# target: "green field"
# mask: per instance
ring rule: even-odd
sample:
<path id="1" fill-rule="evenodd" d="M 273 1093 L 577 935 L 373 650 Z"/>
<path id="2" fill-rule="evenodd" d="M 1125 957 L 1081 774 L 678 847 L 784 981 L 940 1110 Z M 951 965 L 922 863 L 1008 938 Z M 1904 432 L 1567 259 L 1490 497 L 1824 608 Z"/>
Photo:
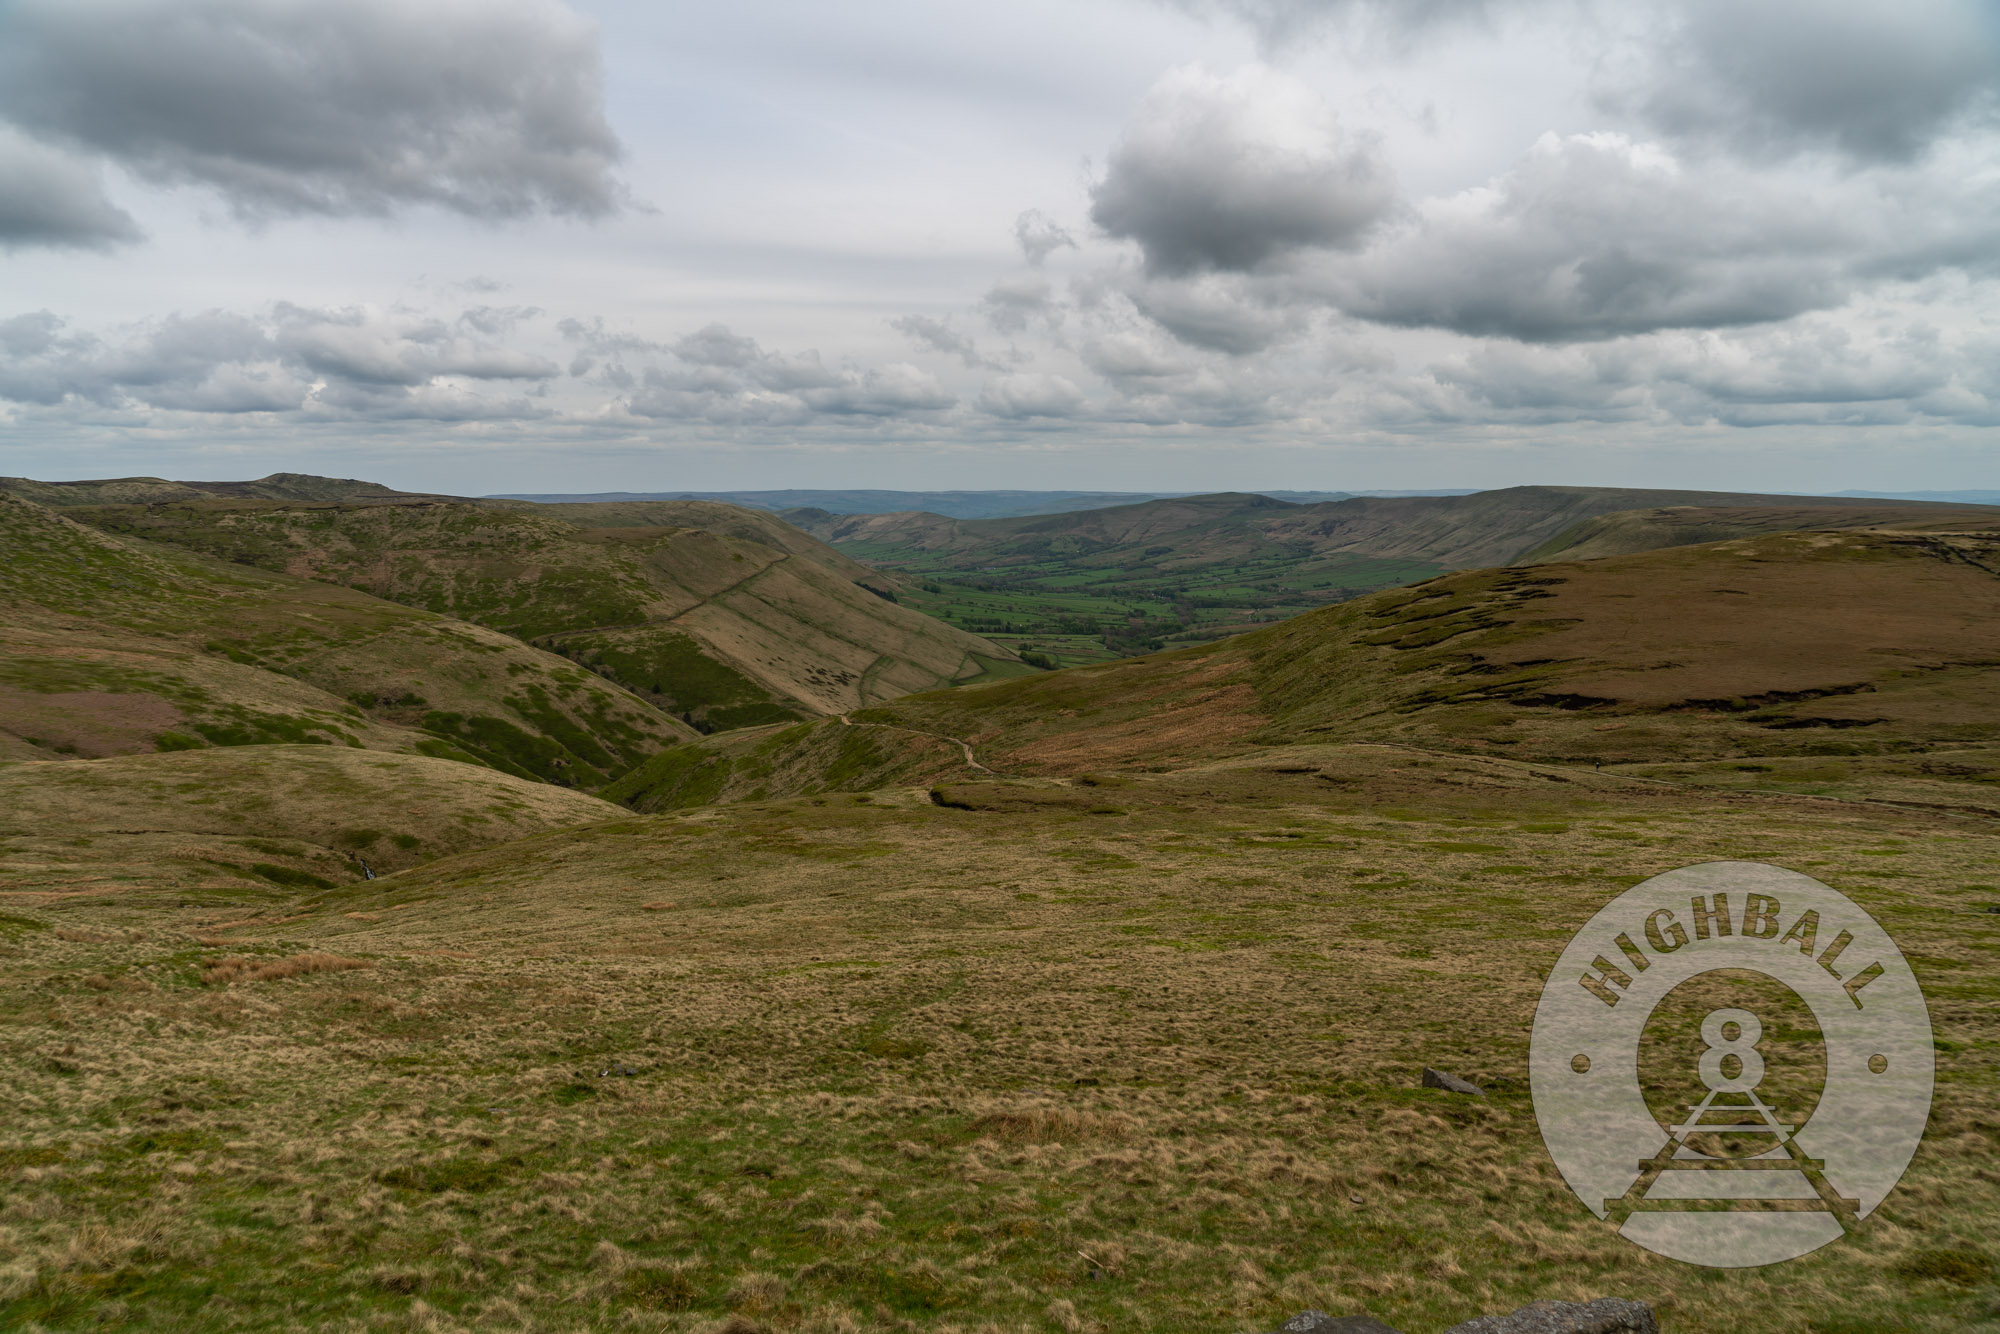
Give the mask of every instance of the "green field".
<path id="1" fill-rule="evenodd" d="M 1274 556 L 1196 569 L 1163 570 L 1146 563 L 1104 565 L 1059 559 L 973 571 L 953 568 L 952 561 L 884 544 L 849 543 L 839 549 L 855 558 L 913 577 L 917 585 L 899 598 L 904 604 L 969 632 L 996 638 L 1019 651 L 1041 652 L 1063 667 L 1212 641 L 1382 588 L 1420 581 L 1440 573 L 1438 567 L 1420 561 Z"/>

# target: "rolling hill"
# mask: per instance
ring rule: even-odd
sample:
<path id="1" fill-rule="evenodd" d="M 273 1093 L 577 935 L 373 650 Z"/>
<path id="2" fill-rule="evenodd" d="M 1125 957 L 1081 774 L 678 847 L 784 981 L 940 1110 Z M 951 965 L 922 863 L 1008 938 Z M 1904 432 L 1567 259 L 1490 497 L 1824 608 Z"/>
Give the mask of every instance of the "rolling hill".
<path id="1" fill-rule="evenodd" d="M 591 795 L 452 759 L 323 745 L 253 744 L 95 759 L 0 764 L 0 872 L 11 895 L 53 901 L 114 891 L 128 902 L 195 899 L 212 908 L 244 901 L 254 909 L 273 888 L 314 891 L 567 826 L 601 822 L 618 809 Z"/>
<path id="2" fill-rule="evenodd" d="M 1556 560 L 1575 561 L 1787 531 L 1868 529 L 1961 531 L 2000 528 L 2000 508 L 1973 505 L 1945 506 L 1850 502 L 1840 507 L 1754 506 L 1685 506 L 1619 511 L 1584 520 L 1537 547 L 1519 554 L 1512 563 L 1533 564 Z"/>
<path id="3" fill-rule="evenodd" d="M 0 495 L 0 714 L 0 759 L 95 758 L 179 748 L 306 742 L 468 759 L 523 777 L 581 787 L 598 787 L 667 744 L 693 736 L 693 730 L 590 671 L 493 630 L 377 599 L 352 590 L 98 531 L 42 506 Z"/>
<path id="4" fill-rule="evenodd" d="M 148 505 L 76 507 L 66 512 L 101 529 L 200 551 L 229 561 L 353 587 L 378 597 L 480 624 L 569 657 L 696 727 L 712 730 L 836 712 L 922 689 L 1029 670 L 1008 650 L 897 604 L 893 582 L 772 518 L 719 505 L 669 502 L 562 507 L 427 500 L 356 504 L 201 500 Z"/>
<path id="5" fill-rule="evenodd" d="M 870 489 L 828 490 L 790 489 L 712 492 L 527 493 L 495 496 L 488 499 L 558 503 L 687 500 L 717 501 L 734 506 L 781 512 L 796 509 L 815 509 L 837 515 L 925 512 L 961 519 L 1002 518 L 1061 513 L 1187 496 L 1198 493 L 1033 491 L 1000 490 L 923 492 Z M 1468 489 L 1413 491 L 1308 491 L 1274 490 L 1256 493 L 1292 503 L 1318 503 L 1356 496 L 1449 495 L 1470 494 Z"/>
<path id="6" fill-rule="evenodd" d="M 1057 513 L 1160 498 L 1160 493 L 1115 493 L 1059 491 L 897 491 L 873 489 L 828 490 L 788 489 L 711 492 L 680 492 L 565 494 L 528 493 L 498 496 L 491 498 L 551 503 L 706 501 L 774 513 L 808 506 L 837 514 L 866 514 L 918 510 L 970 519 L 1026 514 Z"/>
<path id="7" fill-rule="evenodd" d="M 1629 764 L 1787 756 L 1885 756 L 2000 742 L 2000 532 L 1992 526 L 1954 531 L 1791 532 L 1586 561 L 1462 572 L 1330 607 L 1220 643 L 953 693 L 916 696 L 828 723 L 667 751 L 625 779 L 612 795 L 643 808 L 967 773 L 967 751 L 993 772 L 1073 776 L 1101 767 L 1179 766 L 1266 746 L 1324 740 L 1407 744 L 1546 763 Z M 1966 777 L 1986 783 L 1984 760 Z"/>
<path id="8" fill-rule="evenodd" d="M 368 502 L 412 499 L 417 493 L 405 493 L 371 482 L 294 473 L 278 473 L 253 481 L 231 482 L 174 481 L 149 477 L 52 482 L 16 477 L 0 477 L 0 491 L 37 503 L 53 507 L 117 504 L 148 504 L 207 499 Z"/>
<path id="9" fill-rule="evenodd" d="M 1053 516 L 965 521 L 924 513 L 841 516 L 818 511 L 790 511 L 784 516 L 854 557 L 916 578 L 908 603 L 970 630 L 1001 635 L 1020 649 L 1050 652 L 1065 665 L 1217 638 L 1385 587 L 1411 583 L 1450 570 L 1503 565 L 1559 551 L 1596 533 L 1613 513 L 1678 507 L 1757 512 L 1746 525 L 1719 516 L 1672 533 L 1654 521 L 1637 548 L 1789 527 L 1850 527 L 1928 515 L 1942 521 L 1997 512 L 1974 507 L 1893 505 L 1844 499 L 1575 487 L 1518 487 L 1499 491 L 1439 496 L 1363 497 L 1301 506 L 1254 494 L 1194 496 Z M 1607 554 L 1610 538 L 1597 536 L 1591 554 Z"/>
<path id="10" fill-rule="evenodd" d="M 603 792 L 636 809 L 437 755 L 390 753 L 445 742 L 386 691 L 647 705 L 577 666 L 496 631 L 363 593 L 87 528 L 20 501 L 0 500 L 0 626 L 17 663 L 21 643 L 127 654 L 126 675 L 62 676 L 53 667 L 0 701 L 0 719 L 75 694 L 67 716 L 107 726 L 156 698 L 185 729 L 243 727 L 252 714 L 337 744 L 290 744 L 267 720 L 262 744 L 0 764 L 0 1327 L 721 1330 L 1270 1330 L 1301 1307 L 1433 1329 L 1537 1299 L 1613 1293 L 1650 1302 L 1679 1330 L 1738 1330 L 1747 1290 L 1730 1276 L 1691 1284 L 1683 1270 L 1621 1240 L 1572 1196 L 1544 1151 L 1529 1094 L 1528 1035 L 1543 980 L 1571 931 L 1626 886 L 1675 867 L 1719 859 L 1781 863 L 1837 886 L 1891 929 L 1930 997 L 1937 1092 L 1929 1132 L 1902 1185 L 1852 1236 L 1796 1262 L 1754 1272 L 1758 1307 L 1803 1330 L 1978 1328 L 1988 1315 L 2000 1193 L 2000 535 L 1979 526 L 1756 533 L 1598 558 L 1443 573 L 1217 643 L 741 729 L 662 749 Z M 675 524 L 552 531 L 538 510 L 486 509 L 517 527 L 434 514 L 422 545 L 357 540 L 375 531 L 350 508 L 206 501 L 210 513 L 246 515 L 243 558 L 282 564 L 297 553 L 395 581 L 406 552 L 427 552 L 438 598 L 529 619 L 560 614 L 561 598 L 503 570 L 545 554 L 553 584 L 619 608 L 638 585 L 576 574 L 642 565 L 651 542 L 707 542 L 717 565 L 752 544 Z M 235 723 L 170 678 L 302 694 L 239 700 Z M 1641 1055 L 1694 1042 L 1702 1006 L 1648 1022 Z M 1422 1086 L 1426 1066 L 1472 1078 L 1479 1098 Z M 1663 1105 L 1695 1076 L 1647 1067 Z M 1814 1045 L 1810 1018 L 1770 1042 Z"/>

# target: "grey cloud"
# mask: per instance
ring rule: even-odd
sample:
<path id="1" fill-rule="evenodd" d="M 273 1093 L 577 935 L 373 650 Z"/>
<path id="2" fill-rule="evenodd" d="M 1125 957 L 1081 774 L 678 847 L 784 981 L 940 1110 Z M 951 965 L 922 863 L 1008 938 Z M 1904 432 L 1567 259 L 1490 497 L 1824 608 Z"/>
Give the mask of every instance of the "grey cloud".
<path id="1" fill-rule="evenodd" d="M 1496 6 L 1492 0 L 1167 0 L 1171 7 L 1205 17 L 1226 17 L 1243 23 L 1255 32 L 1265 50 L 1274 50 L 1332 26 L 1360 21 L 1373 27 L 1380 36 L 1402 40 L 1433 28 L 1469 20 L 1484 20 Z"/>
<path id="2" fill-rule="evenodd" d="M 1014 225 L 1014 236 L 1029 265 L 1039 268 L 1055 250 L 1065 248 L 1076 249 L 1077 243 L 1068 231 L 1036 209 L 1029 209 L 1018 215 Z"/>
<path id="3" fill-rule="evenodd" d="M 686 364 L 715 371 L 739 372 L 742 379 L 757 387 L 783 393 L 815 388 L 834 388 L 844 383 L 839 375 L 824 365 L 815 349 L 797 355 L 767 352 L 752 338 L 734 334 L 728 327 L 718 323 L 710 325 L 672 344 L 673 355 Z M 707 376 L 708 383 L 734 383 L 732 376 Z"/>
<path id="4" fill-rule="evenodd" d="M 941 410 L 954 406 L 957 400 L 928 373 L 906 363 L 892 363 L 886 366 L 844 376 L 838 384 L 803 391 L 799 398 L 816 411 L 824 413 L 883 417 Z"/>
<path id="5" fill-rule="evenodd" d="M 891 327 L 911 338 L 918 345 L 946 355 L 957 356 L 967 368 L 999 368 L 1000 363 L 981 355 L 974 340 L 952 328 L 949 321 L 915 314 L 892 318 L 888 322 Z"/>
<path id="6" fill-rule="evenodd" d="M 549 417 L 555 414 L 521 395 L 498 399 L 457 385 L 433 383 L 407 387 L 391 387 L 335 382 L 322 387 L 303 407 L 307 416 L 340 419 L 450 423 L 485 421 L 527 421 Z"/>
<path id="7" fill-rule="evenodd" d="M 554 364 L 524 352 L 465 337 L 464 323 L 385 317 L 359 311 L 327 311 L 282 304 L 256 316 L 219 311 L 147 321 L 110 338 L 66 331 L 63 321 L 45 311 L 0 321 L 0 398 L 50 408 L 72 401 L 107 408 L 140 408 L 207 413 L 290 412 L 462 420 L 471 415 L 509 415 L 473 390 L 452 383 L 459 379 L 544 381 L 558 372 Z"/>
<path id="8" fill-rule="evenodd" d="M 1866 161 L 1908 161 L 1922 154 L 1938 136 L 1973 120 L 1990 122 L 2000 109 L 2000 19 L 1985 0 L 1766 0 L 1751 5 L 1725 0 L 1682 0 L 1636 95 L 1622 90 L 1604 96 L 1609 104 L 1631 106 L 1668 133 L 1719 140 L 1757 155 L 1829 148 Z"/>
<path id="9" fill-rule="evenodd" d="M 725 425 L 764 426 L 799 425 L 818 418 L 882 418 L 938 411 L 953 406 L 956 400 L 926 373 L 902 363 L 866 370 L 829 368 L 815 349 L 793 354 L 773 351 L 717 322 L 666 344 L 608 332 L 600 320 L 565 319 L 556 326 L 563 336 L 583 349 L 569 367 L 573 377 L 594 376 L 599 383 L 624 395 L 621 409 L 636 418 L 690 420 Z M 958 336 L 943 323 L 917 316 L 890 322 L 926 344 L 960 354 Z"/>
<path id="10" fill-rule="evenodd" d="M 1245 272 L 1305 248 L 1355 249 L 1395 207 L 1395 184 L 1374 143 L 1343 133 L 1322 100 L 1303 84 L 1273 71 L 1251 68 L 1222 79 L 1197 68 L 1173 70 L 1155 85 L 1109 155 L 1105 174 L 1092 188 L 1091 218 L 1106 234 L 1138 243 L 1150 274 L 1173 276 L 1212 270 Z"/>
<path id="11" fill-rule="evenodd" d="M 1009 419 L 1044 418 L 1067 418 L 1075 415 L 1085 406 L 1085 395 L 1072 381 L 1059 375 L 1036 373 L 1018 373 L 995 377 L 985 385 L 977 401 L 978 407 L 989 414 Z"/>
<path id="12" fill-rule="evenodd" d="M 251 320 L 221 312 L 152 321 L 113 343 L 87 333 L 67 333 L 63 322 L 46 311 L 5 321 L 0 342 L 7 354 L 0 362 L 0 398 L 48 407 L 74 400 L 110 409 L 132 403 L 163 407 L 198 400 L 224 404 L 246 398 L 239 385 L 233 393 L 227 386 L 246 377 L 266 384 L 265 399 L 290 393 L 285 406 L 298 407 L 306 388 L 282 372 L 269 331 Z M 231 411 L 226 405 L 204 410 Z M 296 392 L 279 388 L 288 381 Z"/>
<path id="13" fill-rule="evenodd" d="M 1158 345 L 1155 339 L 1130 331 L 1109 334 L 1087 341 L 1081 349 L 1081 358 L 1092 371 L 1125 392 L 1141 392 L 1156 389 L 1162 383 L 1185 375 L 1193 368 L 1186 358 Z"/>
<path id="14" fill-rule="evenodd" d="M 993 285 L 980 301 L 989 324 L 1000 332 L 1014 334 L 1023 333 L 1033 322 L 1042 322 L 1052 329 L 1062 322 L 1062 310 L 1054 298 L 1051 284 L 1040 275 L 1026 274 L 1003 279 Z"/>
<path id="15" fill-rule="evenodd" d="M 93 167 L 0 127 L 0 248 L 15 249 L 34 247 L 104 249 L 141 239 L 142 234 L 134 220 L 107 197 L 100 175 Z"/>
<path id="16" fill-rule="evenodd" d="M 1538 341 L 1596 339 L 1671 327 L 1724 327 L 1773 321 L 1842 304 L 1853 290 L 1855 268 L 1875 242 L 1838 194 L 1816 199 L 1796 182 L 1767 182 L 1747 173 L 1691 171 L 1661 152 L 1613 134 L 1544 138 L 1516 168 L 1487 188 L 1430 204 L 1423 217 L 1355 263 L 1325 265 L 1323 295 L 1346 311 L 1378 322 Z"/>
<path id="17" fill-rule="evenodd" d="M 502 307 L 478 306 L 469 308 L 458 317 L 458 323 L 478 334 L 494 338 L 510 336 L 525 321 L 536 318 L 546 313 L 538 307 Z"/>
<path id="18" fill-rule="evenodd" d="M 447 375 L 478 379 L 548 379 L 560 369 L 549 360 L 499 345 L 467 339 L 451 327 L 435 320 L 385 320 L 363 310 L 321 311 L 280 304 L 276 309 L 273 343 L 285 358 L 314 372 L 358 384 L 415 387 Z M 475 327 L 484 319 L 460 317 L 459 325 Z"/>
<path id="19" fill-rule="evenodd" d="M 39 139 L 106 156 L 150 182 L 212 186 L 243 214 L 380 214 L 421 202 L 493 219 L 540 211 L 596 217 L 614 210 L 622 195 L 610 171 L 621 149 L 603 118 L 600 68 L 593 28 L 558 0 L 444 0 L 416 5 L 387 0 L 17 0 L 0 16 L 0 114 Z"/>
<path id="20" fill-rule="evenodd" d="M 55 345 L 64 322 L 51 312 L 45 310 L 11 317 L 0 321 L 0 351 L 10 359 L 19 359 L 41 355 Z"/>
<path id="21" fill-rule="evenodd" d="M 866 369 L 828 368 L 814 349 L 792 354 L 764 350 L 754 338 L 736 334 L 725 325 L 712 324 L 671 344 L 675 364 L 643 366 L 624 406 L 634 417 L 682 419 L 741 425 L 797 425 L 816 418 L 889 418 L 938 412 L 953 407 L 957 401 L 932 375 L 904 362 Z"/>
<path id="22" fill-rule="evenodd" d="M 1230 275 L 1210 275 L 1192 280 L 1135 281 L 1128 286 L 1127 294 L 1136 310 L 1186 344 L 1239 357 L 1258 353 L 1302 331 L 1310 312 L 1288 285 L 1276 288 Z"/>
<path id="23" fill-rule="evenodd" d="M 1810 424 L 1873 425 L 1945 421 L 1976 426 L 2000 419 L 2000 384 L 1989 369 L 1995 349 L 1969 337 L 1948 339 L 1923 326 L 1865 336 L 1822 319 L 1777 328 L 1726 333 L 1674 333 L 1563 348 L 1489 342 L 1428 368 L 1425 377 L 1401 387 L 1404 409 L 1434 421 L 1529 423 L 1657 421 L 1685 426 Z"/>
<path id="24" fill-rule="evenodd" d="M 740 368 L 755 364 L 763 356 L 754 338 L 735 335 L 724 325 L 715 322 L 673 344 L 672 351 L 682 360 L 694 365 Z"/>

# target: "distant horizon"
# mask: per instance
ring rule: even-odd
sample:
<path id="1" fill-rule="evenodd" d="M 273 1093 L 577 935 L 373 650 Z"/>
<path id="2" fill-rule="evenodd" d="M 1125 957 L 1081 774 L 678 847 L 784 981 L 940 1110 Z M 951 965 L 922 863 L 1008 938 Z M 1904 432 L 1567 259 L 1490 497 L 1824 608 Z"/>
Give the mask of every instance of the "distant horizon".
<path id="1" fill-rule="evenodd" d="M 1644 491 L 1681 491 L 1809 497 L 1927 501 L 1937 503 L 2000 504 L 2000 487 L 1938 487 L 1903 489 L 1853 487 L 1831 490 L 1799 490 L 1784 486 L 1694 485 L 1679 480 L 1669 483 L 1610 483 L 1542 480 L 1455 487 L 1263 487 L 1238 484 L 1205 488 L 1136 490 L 1108 487 L 969 487 L 869 486 L 621 487 L 574 491 L 527 489 L 484 492 L 444 485 L 414 485 L 386 480 L 382 473 L 336 473 L 295 466 L 235 477 L 133 473 L 68 476 L 11 475 L 46 483 L 75 483 L 149 479 L 187 484 L 245 482 L 285 474 L 321 477 L 383 485 L 396 491 L 467 498 L 542 501 L 550 503 L 654 499 L 866 495 L 925 497 L 1018 497 L 1027 500 L 1101 499 L 1128 503 L 1223 494 L 1262 495 L 1281 500 L 1291 496 L 1382 498 L 1467 495 L 1530 486 L 1572 487 Z"/>
<path id="2" fill-rule="evenodd" d="M 1990 0 L 1856 0 L 1804 9 L 1698 0 L 1030 0 L 1004 7 L 750 1 L 697 9 L 609 0 L 506 0 L 424 5 L 326 0 L 15 0 L 0 18 L 0 474 L 72 478 L 309 473 L 383 477 L 400 489 L 523 493 L 790 488 L 1069 489 L 1378 491 L 1550 484 L 1793 492 L 1801 485 L 1892 493 L 1992 486 L 2000 421 L 1993 315 L 2000 299 L 2000 42 Z"/>

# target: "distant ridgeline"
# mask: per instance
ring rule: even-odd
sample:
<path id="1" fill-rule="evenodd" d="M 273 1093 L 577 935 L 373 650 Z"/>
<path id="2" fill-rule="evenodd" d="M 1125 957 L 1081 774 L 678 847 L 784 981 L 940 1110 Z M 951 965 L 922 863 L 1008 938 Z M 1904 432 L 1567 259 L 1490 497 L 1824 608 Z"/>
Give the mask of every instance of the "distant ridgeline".
<path id="1" fill-rule="evenodd" d="M 921 511 L 961 519 L 1024 517 L 1128 505 L 1153 500 L 1182 498 L 1203 493 L 1118 493 L 1063 491 L 964 491 L 806 490 L 795 489 L 759 491 L 555 494 L 509 494 L 491 498 L 554 503 L 581 503 L 654 500 L 706 500 L 777 512 L 809 508 L 840 515 Z M 1433 491 L 1270 491 L 1254 493 L 1298 504 L 1338 500 L 1359 496 L 1455 495 L 1471 493 L 1463 490 Z"/>
<path id="2" fill-rule="evenodd" d="M 905 602 L 968 630 L 1002 637 L 1019 650 L 1069 665 L 1224 637 L 1384 587 L 1413 583 L 1454 570 L 1573 555 L 1602 555 L 1804 527 L 1849 527 L 1947 517 L 1964 507 L 1812 497 L 1578 487 L 1521 487 L 1489 492 L 1373 496 L 1295 504 L 1256 492 L 1182 497 L 1062 513 L 968 520 L 935 513 L 839 514 L 823 507 L 786 510 L 781 516 L 857 559 L 916 578 Z"/>

